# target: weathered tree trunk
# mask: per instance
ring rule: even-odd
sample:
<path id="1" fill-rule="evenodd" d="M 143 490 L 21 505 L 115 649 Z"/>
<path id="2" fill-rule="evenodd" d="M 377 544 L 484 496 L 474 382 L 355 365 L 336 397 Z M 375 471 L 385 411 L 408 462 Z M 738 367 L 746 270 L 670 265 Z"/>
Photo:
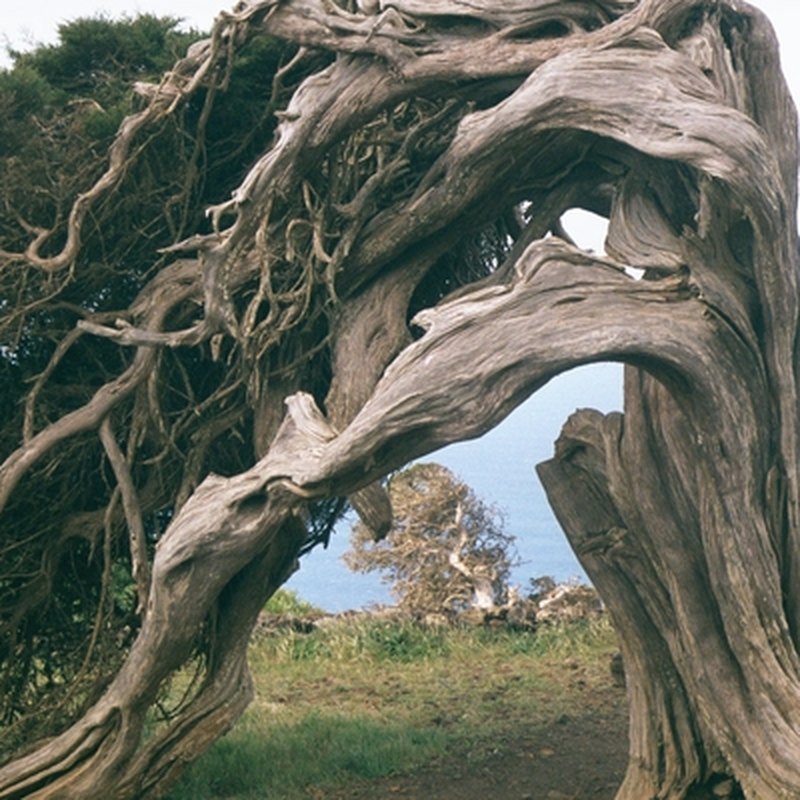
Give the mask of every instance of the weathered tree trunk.
<path id="1" fill-rule="evenodd" d="M 697 235 L 683 231 L 678 258 L 716 331 L 707 348 L 697 341 L 691 359 L 648 358 L 644 369 L 627 367 L 624 418 L 580 412 L 564 428 L 554 460 L 540 466 L 540 474 L 552 504 L 584 566 L 610 608 L 619 631 L 625 657 L 631 707 L 631 762 L 619 797 L 683 798 L 692 787 L 708 785 L 726 774 L 733 775 L 749 798 L 798 796 L 797 533 L 797 393 L 796 389 L 797 263 L 793 167 L 785 142 L 794 148 L 793 114 L 771 96 L 755 101 L 764 75 L 752 74 L 750 85 L 721 82 L 730 103 L 750 111 L 771 141 L 762 152 L 739 157 L 741 180 L 728 176 L 728 189 L 739 183 L 733 198 L 722 197 L 723 187 L 711 180 L 704 187 Z M 609 251 L 636 264 L 666 262 L 676 239 L 653 208 L 653 177 L 618 193 L 609 233 Z M 724 74 L 722 34 L 707 24 L 684 45 L 712 75 Z M 776 156 L 773 187 L 746 174 L 768 151 Z M 752 36 L 745 61 L 769 57 L 762 38 Z"/>
<path id="2" fill-rule="evenodd" d="M 613 616 L 624 651 L 631 711 L 631 761 L 619 798 L 686 798 L 731 775 L 750 799 L 800 797 L 800 501 L 797 374 L 798 258 L 796 231 L 797 135 L 795 113 L 779 73 L 774 37 L 763 15 L 738 0 L 675 0 L 547 2 L 528 0 L 484 2 L 393 0 L 372 18 L 312 0 L 262 1 L 222 20 L 211 45 L 195 48 L 159 91 L 176 94 L 209 73 L 222 40 L 234 46 L 258 30 L 339 56 L 300 85 L 281 120 L 274 146 L 255 165 L 231 201 L 213 211 L 215 225 L 230 211 L 232 225 L 182 245 L 199 253 L 203 276 L 188 290 L 204 296 L 205 320 L 184 332 L 163 332 L 150 306 L 121 330 L 84 324 L 92 332 L 140 348 L 124 390 L 131 390 L 155 346 L 191 346 L 214 335 L 234 338 L 245 353 L 263 347 L 311 308 L 312 289 L 322 284 L 331 292 L 324 338 L 309 346 L 329 348 L 332 377 L 316 398 L 305 392 L 302 371 L 263 374 L 255 418 L 259 461 L 238 476 L 208 476 L 185 501 L 158 546 L 143 627 L 121 672 L 95 706 L 71 729 L 0 770 L 0 798 L 154 797 L 240 714 L 250 695 L 244 648 L 259 607 L 290 572 L 306 535 L 301 521 L 309 499 L 348 495 L 378 533 L 387 525 L 388 505 L 375 480 L 419 455 L 487 431 L 552 376 L 579 364 L 609 359 L 626 363 L 625 415 L 575 414 L 540 473 L 557 515 Z M 188 706 L 156 738 L 141 744 L 145 715 L 163 682 L 186 658 L 205 625 L 210 639 L 207 680 Z M 64 424 L 55 423 L 9 458 L 0 474 L 0 499 L 54 441 L 99 426 L 116 400 L 113 386 Z M 414 293 L 474 231 L 495 231 L 502 244 L 486 278 L 458 281 L 453 270 L 426 302 Z M 548 233 L 575 204 L 605 213 L 610 221 L 606 257 L 588 254 Z M 314 177 L 352 169 L 360 158 L 374 169 L 348 193 L 327 203 L 308 188 Z M 311 231 L 302 259 L 291 237 L 300 227 Z M 396 149 L 370 135 L 378 118 Z M 401 127 L 411 103 L 423 103 L 415 123 Z M 236 305 L 235 292 L 255 282 L 259 288 Z M 308 291 L 285 292 L 284 272 Z M 289 412 L 277 426 L 284 398 Z"/>

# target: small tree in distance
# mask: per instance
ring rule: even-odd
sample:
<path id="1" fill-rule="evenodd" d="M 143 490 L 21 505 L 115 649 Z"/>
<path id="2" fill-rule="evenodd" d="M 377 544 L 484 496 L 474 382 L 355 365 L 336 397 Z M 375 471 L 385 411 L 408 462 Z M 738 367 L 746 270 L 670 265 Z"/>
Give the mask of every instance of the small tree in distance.
<path id="1" fill-rule="evenodd" d="M 387 536 L 376 543 L 368 527 L 359 521 L 353 529 L 350 549 L 343 558 L 350 569 L 363 573 L 380 571 L 384 582 L 389 584 L 400 608 L 416 613 L 459 613 L 472 608 L 489 610 L 506 600 L 510 570 L 515 562 L 514 537 L 504 532 L 502 519 L 497 509 L 487 505 L 476 496 L 472 489 L 445 467 L 433 463 L 413 464 L 389 478 L 388 489 L 394 512 L 394 524 Z"/>

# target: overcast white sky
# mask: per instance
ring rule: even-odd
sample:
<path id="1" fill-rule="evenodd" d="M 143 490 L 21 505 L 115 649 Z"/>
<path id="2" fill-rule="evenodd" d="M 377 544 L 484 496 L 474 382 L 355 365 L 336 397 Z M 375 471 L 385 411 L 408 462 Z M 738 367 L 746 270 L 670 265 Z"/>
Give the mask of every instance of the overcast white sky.
<path id="1" fill-rule="evenodd" d="M 178 17 L 185 20 L 187 25 L 208 31 L 217 11 L 234 6 L 235 0 L 135 0 L 20 0 L 0 0 L 0 33 L 4 41 L 21 50 L 36 43 L 49 43 L 55 41 L 57 26 L 62 22 L 79 17 L 103 13 L 113 17 L 147 12 Z M 800 96 L 800 49 L 792 38 L 800 28 L 800 0 L 750 0 L 753 4 L 761 8 L 772 20 L 782 44 L 782 54 L 784 69 L 796 101 Z M 0 66 L 8 66 L 10 62 L 3 47 L 0 56 Z"/>

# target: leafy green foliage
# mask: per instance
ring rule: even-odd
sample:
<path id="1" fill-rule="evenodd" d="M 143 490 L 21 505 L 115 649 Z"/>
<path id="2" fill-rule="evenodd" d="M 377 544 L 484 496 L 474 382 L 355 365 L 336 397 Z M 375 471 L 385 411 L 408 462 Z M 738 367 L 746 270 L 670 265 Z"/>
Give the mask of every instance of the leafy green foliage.
<path id="1" fill-rule="evenodd" d="M 322 610 L 299 597 L 295 591 L 283 588 L 280 588 L 270 597 L 265 607 L 264 611 L 269 614 L 288 615 L 294 615 L 301 616 L 313 614 L 322 614 Z"/>
<path id="2" fill-rule="evenodd" d="M 0 271 L 0 462 L 19 445 L 28 394 L 39 375 L 47 374 L 28 411 L 29 436 L 86 403 L 100 387 L 130 366 L 131 351 L 98 337 L 79 336 L 62 355 L 55 348 L 88 315 L 108 313 L 112 318 L 128 307 L 149 279 L 168 262 L 161 249 L 206 226 L 205 207 L 228 196 L 275 130 L 270 77 L 288 53 L 285 45 L 257 35 L 230 61 L 230 89 L 202 85 L 173 116 L 133 141 L 134 154 L 117 191 L 95 204 L 74 269 L 53 276 L 19 258 Z M 66 726 L 95 695 L 113 673 L 138 626 L 125 521 L 115 480 L 96 436 L 78 436 L 58 446 L 24 478 L 4 511 L 0 558 L 0 720 L 5 726 L 3 749 Z M 143 15 L 119 20 L 100 17 L 73 20 L 61 26 L 59 43 L 15 55 L 13 68 L 0 71 L 0 252 L 24 252 L 35 229 L 53 229 L 42 255 L 52 254 L 63 244 L 69 210 L 80 192 L 85 192 L 107 167 L 107 150 L 123 118 L 144 108 L 146 101 L 133 92 L 133 82 L 157 82 L 200 33 L 178 31 L 176 18 Z M 151 391 L 159 397 L 159 409 L 123 402 L 115 412 L 115 425 L 132 435 L 119 437 L 122 449 L 143 459 L 131 474 L 138 487 L 150 553 L 171 517 L 182 480 L 198 481 L 211 469 L 226 475 L 252 464 L 251 421 L 237 369 L 230 369 L 230 351 L 213 360 L 208 348 L 165 352 L 150 374 Z M 197 317 L 197 303 L 189 299 L 173 308 L 166 325 L 180 327 Z"/>
<path id="3" fill-rule="evenodd" d="M 179 19 L 172 17 L 159 17 L 149 14 L 115 20 L 102 16 L 76 19 L 59 26 L 59 43 L 40 47 L 30 53 L 16 54 L 15 65 L 33 69 L 51 86 L 70 97 L 89 95 L 99 101 L 103 97 L 114 97 L 122 91 L 128 92 L 131 80 L 152 77 L 168 69 L 185 51 L 189 44 L 198 38 L 198 31 L 181 32 L 177 30 Z"/>

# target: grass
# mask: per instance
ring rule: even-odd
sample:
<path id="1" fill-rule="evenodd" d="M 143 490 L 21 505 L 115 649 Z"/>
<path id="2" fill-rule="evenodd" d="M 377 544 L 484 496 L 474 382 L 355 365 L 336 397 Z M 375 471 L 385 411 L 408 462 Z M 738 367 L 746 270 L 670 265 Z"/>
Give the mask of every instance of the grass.
<path id="1" fill-rule="evenodd" d="M 292 722 L 274 722 L 257 713 L 248 713 L 234 731 L 214 746 L 202 760 L 191 767 L 178 787 L 170 796 L 176 800 L 206 798 L 277 798 L 302 797 L 304 790 L 311 786 L 334 785 L 357 776 L 363 778 L 379 777 L 396 770 L 413 766 L 428 759 L 442 746 L 442 736 L 436 732 L 383 722 L 365 717 L 354 717 L 331 713 L 313 711 Z"/>
<path id="2" fill-rule="evenodd" d="M 189 770 L 170 796 L 171 800 L 212 800 L 216 798 L 300 800 L 330 787 L 407 771 L 436 758 L 458 754 L 473 760 L 495 754 L 521 730 L 532 731 L 564 715 L 580 714 L 591 702 L 591 688 L 609 683 L 608 660 L 616 645 L 609 623 L 601 619 L 542 628 L 537 632 L 467 628 L 426 628 L 410 623 L 369 620 L 342 622 L 305 634 L 288 631 L 257 638 L 249 654 L 258 696 L 237 726 Z"/>

